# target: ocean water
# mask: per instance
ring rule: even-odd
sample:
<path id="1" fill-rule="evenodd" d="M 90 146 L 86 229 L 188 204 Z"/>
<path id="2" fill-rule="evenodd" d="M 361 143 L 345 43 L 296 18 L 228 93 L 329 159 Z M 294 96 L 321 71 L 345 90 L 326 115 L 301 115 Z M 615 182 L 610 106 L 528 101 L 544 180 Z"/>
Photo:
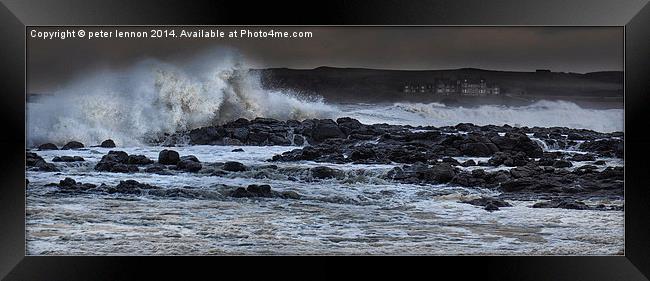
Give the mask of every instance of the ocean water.
<path id="1" fill-rule="evenodd" d="M 393 165 L 323 164 L 346 172 L 345 178 L 319 181 L 293 181 L 288 176 L 298 176 L 306 168 L 323 165 L 311 162 L 275 163 L 281 171 L 260 177 L 258 172 L 241 172 L 220 176 L 184 173 L 173 175 L 161 175 L 144 173 L 128 174 L 97 172 L 92 169 L 109 148 L 89 148 L 73 153 L 86 158 L 85 162 L 57 164 L 61 173 L 26 172 L 30 183 L 27 189 L 27 253 L 31 255 L 181 255 L 226 254 L 427 254 L 445 255 L 466 254 L 572 255 L 614 255 L 623 252 L 623 211 L 596 211 L 530 208 L 534 201 L 509 201 L 513 206 L 489 213 L 480 207 L 458 202 L 464 199 L 499 195 L 494 190 L 434 185 L 397 184 L 378 178 Z M 192 189 L 215 194 L 221 184 L 240 186 L 251 184 L 270 184 L 275 191 L 296 191 L 304 197 L 299 200 L 272 198 L 199 198 L 94 194 L 68 195 L 54 193 L 55 187 L 44 187 L 46 183 L 57 182 L 66 176 L 85 183 L 116 185 L 121 180 L 132 179 L 170 189 L 188 186 Z M 251 167 L 268 165 L 267 158 L 296 147 L 243 147 L 245 152 L 230 152 L 235 147 L 221 146 L 189 146 L 176 148 L 181 155 L 193 154 L 203 162 L 239 161 Z M 142 154 L 155 160 L 161 147 L 128 147 L 120 149 L 132 154 Z M 40 155 L 47 160 L 60 155 L 69 155 L 71 151 L 40 151 Z M 588 201 L 588 204 L 622 205 L 620 201 Z M 622 165 L 621 160 L 607 159 L 610 166 Z"/>
<path id="2" fill-rule="evenodd" d="M 450 255 L 464 254 L 529 255 L 616 255 L 624 252 L 624 212 L 530 208 L 534 201 L 509 201 L 513 206 L 491 212 L 458 201 L 499 194 L 495 190 L 438 185 L 401 184 L 382 180 L 380 176 L 398 164 L 368 165 L 315 163 L 306 161 L 287 163 L 267 162 L 272 156 L 298 147 L 183 146 L 172 148 L 182 155 L 194 155 L 206 166 L 225 161 L 237 161 L 257 169 L 218 176 L 205 173 L 152 174 L 143 172 L 132 174 L 97 172 L 92 167 L 110 150 L 123 150 L 130 154 L 141 154 L 155 160 L 163 147 L 151 145 L 151 140 L 167 133 L 227 122 L 239 118 L 269 117 L 283 120 L 294 119 L 352 117 L 368 124 L 378 123 L 443 126 L 466 122 L 482 125 L 543 126 L 563 126 L 607 132 L 623 131 L 623 109 L 602 110 L 581 108 L 573 103 L 557 101 L 541 101 L 528 106 L 510 107 L 487 105 L 468 108 L 416 103 L 374 104 L 334 104 L 295 93 L 263 90 L 257 78 L 248 76 L 235 61 L 223 57 L 213 60 L 187 66 L 169 65 L 154 61 L 143 62 L 127 70 L 89 74 L 49 96 L 36 99 L 27 105 L 27 148 L 49 141 L 60 146 L 73 139 L 91 146 L 111 137 L 119 146 L 114 149 L 91 147 L 78 150 L 35 152 L 49 162 L 56 156 L 77 155 L 85 158 L 85 162 L 55 163 L 61 172 L 25 172 L 30 183 L 26 190 L 26 246 L 28 255 L 197 255 L 220 254 L 419 254 Z M 202 196 L 172 196 L 108 194 L 62 194 L 45 184 L 58 182 L 67 177 L 86 183 L 115 185 L 124 180 L 131 179 L 168 189 L 181 188 Z M 294 191 L 303 196 L 298 200 L 273 198 L 225 198 L 217 192 L 223 186 L 246 186 L 250 184 L 270 184 L 275 191 Z M 322 165 L 345 171 L 345 178 L 316 181 L 309 178 L 307 168 Z M 592 201 L 586 204 L 623 205 L 622 201 Z M 622 159 L 602 159 L 610 166 L 623 166 Z M 258 168 L 270 164 L 278 165 L 277 169 Z M 235 148 L 243 148 L 245 152 L 230 152 Z M 574 169 L 583 164 L 575 162 Z"/>

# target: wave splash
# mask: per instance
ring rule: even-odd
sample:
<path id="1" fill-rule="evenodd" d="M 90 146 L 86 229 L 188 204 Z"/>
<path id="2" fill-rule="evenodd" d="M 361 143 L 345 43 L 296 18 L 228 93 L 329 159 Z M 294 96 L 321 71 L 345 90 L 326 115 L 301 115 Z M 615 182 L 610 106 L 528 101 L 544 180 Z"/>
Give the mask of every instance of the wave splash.
<path id="1" fill-rule="evenodd" d="M 122 145 L 141 145 L 168 133 L 222 123 L 240 118 L 268 117 L 282 120 L 316 118 L 330 118 L 338 113 L 336 107 L 325 104 L 322 98 L 303 97 L 295 93 L 263 90 L 259 78 L 249 72 L 234 55 L 222 55 L 216 58 L 198 60 L 180 67 L 154 60 L 146 60 L 124 71 L 105 71 L 96 73 L 74 82 L 52 95 L 39 98 L 36 103 L 29 103 L 27 109 L 28 144 L 34 146 L 48 141 L 61 145 L 73 139 L 91 145 L 110 138 Z"/>
<path id="2" fill-rule="evenodd" d="M 363 123 L 378 123 L 418 125 L 445 126 L 461 123 L 473 123 L 479 125 L 497 125 L 553 127 L 553 126 L 586 129 L 602 132 L 622 131 L 624 124 L 624 114 L 623 109 L 591 109 L 583 108 L 574 103 L 566 101 L 556 101 L 543 100 L 524 106 L 483 105 L 476 107 L 453 107 L 438 103 L 396 103 L 391 105 L 371 108 L 363 107 L 348 107 L 347 111 L 351 117 L 359 119 Z"/>

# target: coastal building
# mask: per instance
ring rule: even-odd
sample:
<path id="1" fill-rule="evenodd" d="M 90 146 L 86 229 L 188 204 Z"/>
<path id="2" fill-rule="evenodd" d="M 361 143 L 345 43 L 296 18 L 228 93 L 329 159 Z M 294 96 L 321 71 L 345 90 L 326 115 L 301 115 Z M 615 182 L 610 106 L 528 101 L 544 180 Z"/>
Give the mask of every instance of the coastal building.
<path id="1" fill-rule="evenodd" d="M 499 86 L 493 83 L 488 83 L 484 78 L 476 79 L 465 78 L 458 80 L 453 80 L 445 78 L 434 79 L 433 83 L 406 83 L 403 87 L 402 91 L 405 93 L 420 94 L 426 93 L 438 95 L 451 95 L 474 96 L 499 95 L 501 92 Z"/>

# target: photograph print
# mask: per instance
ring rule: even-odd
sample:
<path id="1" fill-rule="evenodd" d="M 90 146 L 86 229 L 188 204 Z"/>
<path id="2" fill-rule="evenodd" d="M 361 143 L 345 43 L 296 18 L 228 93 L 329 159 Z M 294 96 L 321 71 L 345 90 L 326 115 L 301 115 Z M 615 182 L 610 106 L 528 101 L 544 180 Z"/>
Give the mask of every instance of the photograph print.
<path id="1" fill-rule="evenodd" d="M 26 141 L 25 145 L 26 255 L 147 255 L 502 255 L 601 256 L 624 255 L 624 31 L 622 27 L 464 26 L 170 26 L 26 27 Z"/>

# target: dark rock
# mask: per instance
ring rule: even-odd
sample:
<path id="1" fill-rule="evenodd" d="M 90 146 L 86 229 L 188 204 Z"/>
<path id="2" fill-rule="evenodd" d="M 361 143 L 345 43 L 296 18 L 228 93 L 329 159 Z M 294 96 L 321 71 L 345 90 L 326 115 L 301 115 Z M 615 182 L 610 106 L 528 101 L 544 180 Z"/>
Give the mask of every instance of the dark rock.
<path id="1" fill-rule="evenodd" d="M 595 161 L 591 164 L 598 165 L 606 165 L 606 161 L 602 160 L 598 160 L 596 161 Z"/>
<path id="2" fill-rule="evenodd" d="M 65 179 L 60 181 L 59 186 L 71 186 L 76 185 L 76 181 L 74 179 L 67 177 Z"/>
<path id="3" fill-rule="evenodd" d="M 526 165 L 529 160 L 524 152 L 511 153 L 507 152 L 496 152 L 493 157 L 488 160 L 488 164 L 494 166 L 504 165 L 509 167 L 522 166 Z"/>
<path id="4" fill-rule="evenodd" d="M 197 172 L 202 169 L 202 165 L 198 159 L 198 158 L 193 155 L 187 155 L 189 156 L 185 156 L 181 157 L 179 162 L 177 162 L 177 168 L 184 171 L 191 172 Z"/>
<path id="5" fill-rule="evenodd" d="M 236 148 L 238 149 L 234 149 L 230 152 L 243 152 L 245 151 L 241 148 Z"/>
<path id="6" fill-rule="evenodd" d="M 530 187 L 535 185 L 536 182 L 530 179 L 516 179 L 501 183 L 500 187 L 503 191 L 510 192 L 519 191 Z"/>
<path id="7" fill-rule="evenodd" d="M 470 200 L 462 201 L 460 202 L 478 206 L 484 206 L 493 205 L 497 207 L 511 207 L 512 205 L 505 201 L 501 199 L 489 197 L 483 197 L 479 198 Z"/>
<path id="8" fill-rule="evenodd" d="M 249 134 L 249 130 L 246 128 L 235 128 L 232 134 L 233 137 L 238 140 L 242 142 L 246 142 L 248 138 Z"/>
<path id="9" fill-rule="evenodd" d="M 442 163 L 442 164 L 433 165 L 431 168 L 430 173 L 431 171 L 430 177 L 434 182 L 445 183 L 450 181 L 456 175 L 456 171 L 455 170 L 450 164 L 446 163 Z"/>
<path id="10" fill-rule="evenodd" d="M 317 166 L 319 167 L 314 167 L 310 169 L 311 174 L 313 178 L 322 179 L 333 178 L 338 176 L 340 172 L 340 171 L 329 167 L 323 166 Z"/>
<path id="11" fill-rule="evenodd" d="M 100 147 L 107 148 L 112 148 L 117 147 L 112 139 L 106 139 L 108 140 L 104 140 L 100 145 Z"/>
<path id="12" fill-rule="evenodd" d="M 487 211 L 491 212 L 494 211 L 499 210 L 499 208 L 496 204 L 492 203 L 488 203 L 485 207 L 484 209 Z"/>
<path id="13" fill-rule="evenodd" d="M 300 199 L 301 197 L 301 195 L 293 191 L 285 191 L 280 193 L 280 197 L 284 199 Z"/>
<path id="14" fill-rule="evenodd" d="M 459 166 L 461 165 L 456 159 L 449 157 L 445 157 L 441 159 L 442 161 L 442 163 L 447 163 L 455 166 Z"/>
<path id="15" fill-rule="evenodd" d="M 461 166 L 466 167 L 475 166 L 477 165 L 475 161 L 471 159 L 466 161 L 462 163 L 461 162 Z"/>
<path id="16" fill-rule="evenodd" d="M 195 162 L 200 163 L 199 159 L 196 156 L 192 155 L 186 155 L 188 156 L 184 156 L 180 157 L 180 161 L 182 161 L 186 160 Z"/>
<path id="17" fill-rule="evenodd" d="M 62 156 L 58 157 L 59 156 L 52 158 L 52 162 L 70 162 L 85 161 L 82 157 L 78 156 Z"/>
<path id="18" fill-rule="evenodd" d="M 268 132 L 262 131 L 254 131 L 249 133 L 249 135 L 248 140 L 250 144 L 261 145 L 265 144 L 270 134 Z"/>
<path id="19" fill-rule="evenodd" d="M 117 186 L 108 188 L 107 191 L 109 193 L 133 194 L 142 194 L 144 190 L 159 189 L 161 188 L 159 187 L 143 183 L 140 183 L 134 180 L 119 181 L 121 182 Z"/>
<path id="20" fill-rule="evenodd" d="M 139 168 L 134 165 L 129 164 L 130 156 L 126 152 L 122 151 L 109 151 L 108 154 L 103 156 L 102 158 L 94 168 L 95 170 L 100 171 L 112 172 L 127 173 L 139 172 Z"/>
<path id="21" fill-rule="evenodd" d="M 252 197 L 251 196 L 245 188 L 241 187 L 240 187 L 236 189 L 231 193 L 230 192 L 230 196 L 238 198 L 248 197 Z"/>
<path id="22" fill-rule="evenodd" d="M 227 135 L 226 130 L 222 127 L 210 126 L 208 127 L 204 127 L 195 129 L 190 131 L 189 134 L 191 144 L 199 145 L 216 144 L 220 143 L 223 137 Z"/>
<path id="23" fill-rule="evenodd" d="M 171 150 L 165 150 L 167 149 L 163 150 L 159 153 L 158 161 L 160 164 L 169 165 L 173 165 L 177 164 L 180 159 L 179 153 L 175 151 Z"/>
<path id="24" fill-rule="evenodd" d="M 325 139 L 336 138 L 345 138 L 345 135 L 340 129 L 335 122 L 331 120 L 326 119 L 324 120 L 316 120 L 311 137 L 317 142 L 325 141 Z"/>
<path id="25" fill-rule="evenodd" d="M 154 163 L 154 161 L 150 159 L 143 155 L 129 155 L 127 159 L 127 164 L 140 165 L 145 165 Z"/>
<path id="26" fill-rule="evenodd" d="M 276 134 L 273 134 L 268 137 L 268 143 L 271 145 L 277 145 L 286 146 L 291 145 L 291 140 L 288 139 L 284 136 Z"/>
<path id="27" fill-rule="evenodd" d="M 85 146 L 81 143 L 76 141 L 70 141 L 61 148 L 62 150 L 77 149 L 82 148 Z"/>
<path id="28" fill-rule="evenodd" d="M 57 186 L 59 187 L 59 191 L 65 193 L 69 193 L 82 192 L 87 191 L 96 187 L 96 185 L 92 184 L 77 182 L 74 179 L 67 177 L 66 178 L 62 180 L 57 184 L 48 184 L 50 185 Z"/>
<path id="29" fill-rule="evenodd" d="M 595 161 L 595 156 L 590 154 L 576 154 L 567 160 L 579 162 L 584 161 Z"/>
<path id="30" fill-rule="evenodd" d="M 363 160 L 372 159 L 376 157 L 376 155 L 375 151 L 371 148 L 367 148 L 363 147 L 365 148 L 359 148 L 353 151 L 350 156 L 350 159 L 354 161 L 358 161 Z"/>
<path id="31" fill-rule="evenodd" d="M 120 163 L 127 164 L 129 159 L 129 155 L 126 152 L 122 151 L 109 151 L 108 154 L 103 157 L 102 156 L 102 161 L 107 160 L 108 160 Z"/>
<path id="32" fill-rule="evenodd" d="M 624 148 L 623 141 L 619 139 L 601 139 L 599 140 L 592 140 L 586 141 L 579 146 L 579 149 L 586 151 L 593 152 L 606 157 L 614 157 L 623 158 Z"/>
<path id="33" fill-rule="evenodd" d="M 150 173 L 162 174 L 166 173 L 166 166 L 165 166 L 161 164 L 155 164 L 151 166 L 146 168 L 145 171 L 145 172 Z"/>
<path id="34" fill-rule="evenodd" d="M 249 185 L 246 189 L 246 191 L 250 193 L 255 194 L 255 196 L 264 197 L 270 197 L 271 195 L 271 186 L 266 184 L 262 185 L 258 185 L 252 184 L 253 185 Z"/>
<path id="35" fill-rule="evenodd" d="M 113 165 L 107 170 L 111 172 L 122 173 L 131 173 L 138 172 L 139 170 L 139 168 L 135 166 L 131 165 L 123 164 L 117 164 Z M 97 165 L 96 168 L 97 170 Z"/>
<path id="36" fill-rule="evenodd" d="M 299 135 L 294 135 L 293 137 L 293 141 L 294 145 L 298 145 L 299 146 L 303 145 L 305 140 L 303 136 Z"/>
<path id="37" fill-rule="evenodd" d="M 532 208 L 558 208 L 567 209 L 584 210 L 588 210 L 589 208 L 587 205 L 580 201 L 569 199 L 554 199 L 550 201 L 539 202 L 532 205 Z"/>
<path id="38" fill-rule="evenodd" d="M 26 152 L 26 166 L 29 167 L 34 167 L 38 169 L 36 170 L 47 172 L 57 172 L 59 171 L 54 164 L 50 163 L 48 163 L 41 157 L 35 153 L 31 152 Z"/>
<path id="39" fill-rule="evenodd" d="M 556 168 L 565 168 L 572 167 L 573 165 L 570 161 L 564 160 L 558 160 L 554 162 L 553 167 Z"/>
<path id="40" fill-rule="evenodd" d="M 238 162 L 230 161 L 229 162 L 225 162 L 222 169 L 226 171 L 235 172 L 240 172 L 248 170 L 246 166 L 243 164 Z"/>
<path id="41" fill-rule="evenodd" d="M 459 149 L 462 154 L 468 156 L 482 157 L 489 156 L 493 154 L 492 150 L 484 143 L 467 143 L 460 145 Z"/>
<path id="42" fill-rule="evenodd" d="M 539 158 L 543 155 L 543 151 L 541 147 L 535 142 L 529 138 L 524 134 L 507 132 L 504 136 L 494 136 L 490 139 L 499 149 L 501 151 L 524 152 L 527 157 L 535 158 Z"/>
<path id="43" fill-rule="evenodd" d="M 41 144 L 38 148 L 39 151 L 48 150 L 58 150 L 58 148 L 55 144 L 49 143 L 44 143 L 46 144 Z"/>

